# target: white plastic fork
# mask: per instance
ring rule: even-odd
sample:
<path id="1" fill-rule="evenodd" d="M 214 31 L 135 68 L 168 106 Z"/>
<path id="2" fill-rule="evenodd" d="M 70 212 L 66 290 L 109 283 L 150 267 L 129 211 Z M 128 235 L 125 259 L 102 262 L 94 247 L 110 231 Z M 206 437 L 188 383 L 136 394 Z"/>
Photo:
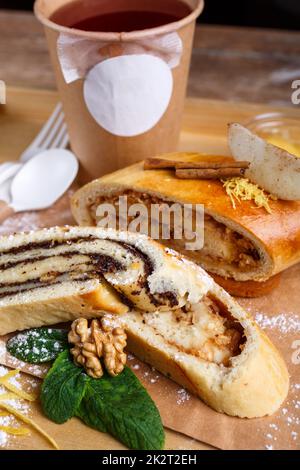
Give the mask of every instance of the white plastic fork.
<path id="1" fill-rule="evenodd" d="M 21 155 L 20 160 L 23 164 L 42 151 L 53 148 L 66 148 L 68 144 L 69 140 L 67 132 L 67 127 L 64 121 L 64 114 L 62 109 L 62 105 L 63 104 L 59 103 L 54 110 L 52 114 L 39 133 L 33 141 Z"/>
<path id="2" fill-rule="evenodd" d="M 69 142 L 67 127 L 64 121 L 64 115 L 61 102 L 55 108 L 51 115 L 36 137 L 20 156 L 19 162 L 6 162 L 0 165 L 0 200 L 9 203 L 10 201 L 10 193 L 9 188 L 13 178 L 18 172 L 22 165 L 41 152 L 48 149 L 57 148 L 65 149 Z"/>

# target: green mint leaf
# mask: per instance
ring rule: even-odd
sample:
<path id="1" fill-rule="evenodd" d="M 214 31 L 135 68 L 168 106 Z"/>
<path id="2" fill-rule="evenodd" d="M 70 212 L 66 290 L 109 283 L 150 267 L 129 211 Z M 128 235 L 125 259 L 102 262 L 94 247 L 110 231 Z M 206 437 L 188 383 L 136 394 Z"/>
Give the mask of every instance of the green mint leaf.
<path id="1" fill-rule="evenodd" d="M 88 425 L 100 431 L 106 430 L 111 434 L 122 442 L 128 447 L 132 449 L 145 450 L 158 450 L 163 448 L 164 442 L 164 431 L 159 413 L 153 401 L 132 371 L 127 366 L 122 373 L 115 377 L 111 377 L 107 374 L 100 379 L 95 379 L 89 378 L 86 385 L 85 394 L 76 414 Z"/>
<path id="2" fill-rule="evenodd" d="M 83 399 L 80 404 L 78 409 L 76 411 L 76 416 L 83 421 L 86 425 L 99 431 L 104 433 L 108 432 L 106 428 L 101 420 L 101 416 L 95 408 L 97 406 L 95 402 L 95 406 L 88 400 L 85 394 L 86 399 Z M 94 401 L 94 398 L 91 399 Z"/>
<path id="3" fill-rule="evenodd" d="M 128 448 L 143 450 L 159 450 L 163 448 L 164 442 L 164 431 L 159 413 L 153 401 L 132 371 L 127 366 L 122 373 L 116 377 L 112 377 L 106 374 L 100 379 L 94 379 L 88 376 L 82 368 L 78 368 L 73 362 L 70 351 L 66 350 L 58 356 L 43 383 L 41 393 L 41 400 L 43 411 L 48 418 L 59 424 L 64 423 L 73 416 L 77 416 L 87 425 L 102 432 L 108 432 L 125 444 Z"/>
<path id="4" fill-rule="evenodd" d="M 71 359 L 69 351 L 66 350 L 58 356 L 43 382 L 40 399 L 44 413 L 49 419 L 59 424 L 63 423 L 74 416 L 78 408 L 85 393 L 86 387 L 89 377 L 84 373 L 83 369 L 76 366 Z"/>
<path id="5" fill-rule="evenodd" d="M 48 362 L 54 360 L 63 351 L 68 347 L 68 335 L 67 331 L 61 329 L 45 328 L 35 328 L 18 334 L 12 338 L 7 343 L 7 349 L 10 354 L 20 360 L 33 364 Z"/>

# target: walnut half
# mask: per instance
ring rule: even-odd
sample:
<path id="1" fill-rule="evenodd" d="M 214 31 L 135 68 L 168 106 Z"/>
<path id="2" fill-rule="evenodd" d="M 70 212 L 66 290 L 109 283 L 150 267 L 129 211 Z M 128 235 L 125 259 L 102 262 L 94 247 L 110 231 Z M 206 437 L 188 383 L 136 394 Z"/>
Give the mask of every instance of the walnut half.
<path id="1" fill-rule="evenodd" d="M 122 372 L 126 363 L 127 357 L 124 349 L 127 343 L 127 337 L 125 331 L 119 327 L 115 327 L 104 317 L 101 319 L 94 319 L 89 323 L 87 319 L 79 318 L 72 323 L 68 338 L 69 343 L 74 345 L 71 351 L 75 363 L 79 366 L 84 367 L 88 375 L 94 378 L 99 378 L 103 376 L 103 364 L 107 372 L 112 376 L 116 376 Z"/>

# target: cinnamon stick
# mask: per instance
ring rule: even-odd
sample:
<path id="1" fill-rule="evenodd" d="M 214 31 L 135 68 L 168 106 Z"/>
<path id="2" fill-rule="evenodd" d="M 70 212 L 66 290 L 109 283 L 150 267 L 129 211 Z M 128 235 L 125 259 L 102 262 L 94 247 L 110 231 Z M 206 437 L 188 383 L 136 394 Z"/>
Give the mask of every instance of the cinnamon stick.
<path id="1" fill-rule="evenodd" d="M 226 168 L 212 169 L 211 168 L 205 169 L 176 169 L 176 176 L 181 179 L 218 179 L 236 177 L 243 177 L 245 173 L 245 168 L 230 168 Z"/>
<path id="2" fill-rule="evenodd" d="M 212 161 L 192 162 L 188 162 L 169 160 L 157 158 L 150 158 L 144 161 L 144 170 L 172 169 L 214 169 L 231 168 L 246 169 L 250 167 L 250 163 L 246 161 L 236 161 L 218 162 Z"/>
<path id="3" fill-rule="evenodd" d="M 246 161 L 236 161 L 218 162 L 214 162 L 204 161 L 202 162 L 177 162 L 175 168 L 178 169 L 216 169 L 229 168 L 248 169 L 250 165 L 250 162 Z"/>
<path id="4" fill-rule="evenodd" d="M 144 161 L 144 170 L 148 170 L 165 169 L 175 169 L 176 167 L 177 162 L 176 161 L 163 159 L 157 158 L 149 158 Z"/>

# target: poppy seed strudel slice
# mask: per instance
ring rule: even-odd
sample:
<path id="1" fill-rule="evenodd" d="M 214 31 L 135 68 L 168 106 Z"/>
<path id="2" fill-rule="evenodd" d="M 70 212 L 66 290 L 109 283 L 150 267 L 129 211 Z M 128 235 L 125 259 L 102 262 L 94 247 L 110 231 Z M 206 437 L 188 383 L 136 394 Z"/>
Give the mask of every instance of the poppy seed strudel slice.
<path id="1" fill-rule="evenodd" d="M 107 230 L 74 227 L 72 228 L 54 228 L 21 235 L 0 238 L 0 335 L 13 331 L 63 321 L 69 321 L 79 316 L 96 317 L 102 309 L 113 313 L 123 313 L 133 306 L 145 311 L 152 311 L 180 307 L 186 302 L 186 297 L 193 284 L 193 274 L 187 275 L 179 290 L 175 288 L 176 269 L 170 270 L 171 258 L 165 264 L 164 253 L 159 251 L 160 256 L 154 256 L 155 250 L 151 243 L 145 244 L 146 237 L 138 237 Z M 195 287 L 193 297 L 196 302 L 203 293 L 203 286 Z"/>

